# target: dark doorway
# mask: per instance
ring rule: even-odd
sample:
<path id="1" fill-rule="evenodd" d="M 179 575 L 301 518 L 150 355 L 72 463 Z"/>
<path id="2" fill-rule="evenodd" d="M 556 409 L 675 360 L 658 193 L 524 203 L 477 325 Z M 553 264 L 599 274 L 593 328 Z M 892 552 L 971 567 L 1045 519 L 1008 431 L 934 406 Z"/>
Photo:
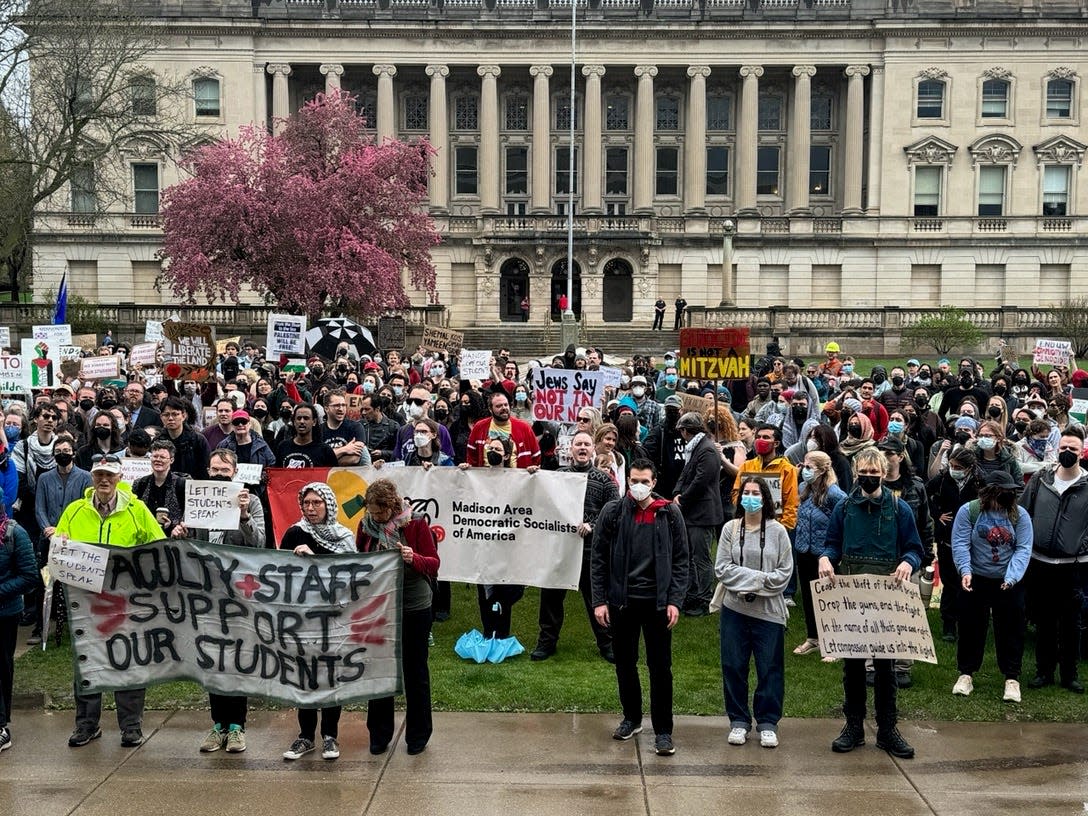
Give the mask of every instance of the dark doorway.
<path id="1" fill-rule="evenodd" d="M 559 297 L 567 293 L 567 264 L 566 259 L 561 259 L 552 266 L 550 315 L 552 320 L 557 321 L 561 320 L 561 313 L 559 307 Z M 576 318 L 581 319 L 581 273 L 580 266 L 576 260 L 573 265 L 572 297 L 571 308 Z"/>
<path id="2" fill-rule="evenodd" d="M 603 302 L 602 315 L 604 322 L 631 322 L 633 313 L 633 271 L 631 266 L 625 259 L 613 258 L 603 266 Z"/>
<path id="3" fill-rule="evenodd" d="M 509 322 L 523 322 L 522 301 L 529 295 L 529 278 L 530 268 L 526 261 L 516 257 L 505 260 L 500 269 L 500 294 L 499 315 L 500 321 Z"/>

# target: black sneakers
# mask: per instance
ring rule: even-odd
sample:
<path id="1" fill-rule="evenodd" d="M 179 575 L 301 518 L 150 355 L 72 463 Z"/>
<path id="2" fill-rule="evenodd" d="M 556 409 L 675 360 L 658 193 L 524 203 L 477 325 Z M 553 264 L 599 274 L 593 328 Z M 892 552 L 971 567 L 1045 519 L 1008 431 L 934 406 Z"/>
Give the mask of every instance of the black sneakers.
<path id="1" fill-rule="evenodd" d="M 886 751 L 893 756 L 904 759 L 909 759 L 915 757 L 915 752 L 912 746 L 908 744 L 899 732 L 895 727 L 889 729 L 879 730 L 877 735 L 876 746 Z"/>
<path id="2" fill-rule="evenodd" d="M 99 738 L 103 735 L 101 729 L 97 727 L 93 728 L 77 727 L 70 737 L 68 743 L 69 747 L 82 747 Z"/>
<path id="3" fill-rule="evenodd" d="M 839 736 L 832 743 L 832 751 L 839 753 L 846 753 L 851 751 L 855 748 L 865 744 L 865 735 L 863 722 L 859 719 L 848 718 Z"/>
<path id="4" fill-rule="evenodd" d="M 671 735 L 666 733 L 656 734 L 655 741 L 655 751 L 658 756 L 670 756 L 675 754 L 675 747 Z"/>
<path id="5" fill-rule="evenodd" d="M 12 740 L 9 728 L 5 726 L 6 727 L 0 728 L 0 752 L 4 751 L 12 746 Z"/>
<path id="6" fill-rule="evenodd" d="M 139 728 L 124 729 L 122 733 L 121 743 L 122 747 L 137 747 L 144 743 L 144 736 Z"/>
<path id="7" fill-rule="evenodd" d="M 641 724 L 624 719 L 615 730 L 612 737 L 617 740 L 628 740 L 642 732 L 643 728 Z"/>

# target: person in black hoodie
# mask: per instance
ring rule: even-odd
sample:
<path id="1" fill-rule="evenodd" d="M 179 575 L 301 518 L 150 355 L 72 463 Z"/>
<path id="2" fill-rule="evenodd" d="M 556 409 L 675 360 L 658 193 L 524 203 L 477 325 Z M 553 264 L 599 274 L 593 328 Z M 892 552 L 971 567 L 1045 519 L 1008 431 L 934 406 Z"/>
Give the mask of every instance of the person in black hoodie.
<path id="1" fill-rule="evenodd" d="M 952 530 L 956 514 L 961 506 L 977 498 L 981 480 L 976 465 L 976 454 L 966 447 L 960 447 L 949 454 L 949 466 L 928 482 L 926 488 L 929 505 L 929 514 L 933 524 L 933 536 L 936 543 L 938 567 L 942 585 L 940 608 L 943 625 L 942 638 L 948 642 L 956 642 L 959 614 L 959 596 L 961 590 L 958 572 L 955 567 L 951 546 Z"/>
<path id="2" fill-rule="evenodd" d="M 674 489 L 674 501 L 683 515 L 689 547 L 689 584 L 683 607 L 684 614 L 690 616 L 706 616 L 713 591 L 714 578 L 711 551 L 716 541 L 719 530 L 725 519 L 719 487 L 721 459 L 712 437 L 706 434 L 702 418 L 697 412 L 689 412 L 680 417 L 677 426 L 686 443 L 684 454 L 686 463 Z"/>
<path id="3" fill-rule="evenodd" d="M 665 419 L 663 423 L 651 430 L 643 443 L 643 447 L 647 457 L 653 462 L 658 470 L 658 489 L 663 495 L 671 496 L 685 464 L 684 449 L 686 442 L 677 428 L 683 403 L 679 396 L 671 395 L 664 400 Z"/>

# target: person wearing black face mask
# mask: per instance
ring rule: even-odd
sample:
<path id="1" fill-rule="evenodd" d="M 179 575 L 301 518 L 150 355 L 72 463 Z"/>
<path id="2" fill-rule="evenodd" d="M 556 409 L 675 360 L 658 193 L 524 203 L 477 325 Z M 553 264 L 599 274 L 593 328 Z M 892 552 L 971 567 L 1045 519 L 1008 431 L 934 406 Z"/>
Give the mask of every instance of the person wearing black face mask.
<path id="1" fill-rule="evenodd" d="M 1080 426 L 1070 426 L 1063 431 L 1059 439 L 1057 467 L 1044 467 L 1032 476 L 1020 500 L 1020 505 L 1027 510 L 1033 522 L 1034 536 L 1032 555 L 1027 574 L 1028 607 L 1032 620 L 1036 622 L 1035 677 L 1027 684 L 1033 689 L 1053 684 L 1056 668 L 1059 673 L 1061 685 L 1068 690 L 1081 695 L 1085 688 L 1078 678 L 1081 611 L 1084 576 L 1084 526 L 1088 513 L 1088 478 L 1080 464 L 1084 446 L 1084 434 Z"/>
<path id="2" fill-rule="evenodd" d="M 925 554 L 910 506 L 882 484 L 889 467 L 884 454 L 875 448 L 858 452 L 854 460 L 855 486 L 847 497 L 839 502 L 832 512 L 818 566 L 819 578 L 832 578 L 838 570 L 845 574 L 868 573 L 893 576 L 898 582 L 908 581 L 914 571 L 920 569 Z M 914 751 L 897 729 L 896 688 L 893 659 L 878 659 L 874 661 L 875 681 L 874 703 L 878 729 L 876 745 L 894 756 L 905 759 L 914 757 Z M 843 661 L 844 709 L 846 724 L 832 744 L 833 752 L 846 753 L 865 743 L 864 724 L 866 702 L 865 659 L 850 658 Z"/>
<path id="3" fill-rule="evenodd" d="M 680 416 L 683 403 L 681 397 L 673 395 L 664 400 L 665 419 L 664 423 L 651 431 L 643 444 L 647 458 L 653 462 L 658 471 L 658 490 L 662 495 L 673 496 L 673 489 L 684 467 L 684 447 L 686 443 L 676 426 Z"/>
<path id="4" fill-rule="evenodd" d="M 960 404 L 968 397 L 973 397 L 977 405 L 982 406 L 988 402 L 989 394 L 983 389 L 978 386 L 974 375 L 971 370 L 964 368 L 959 375 L 958 386 L 949 388 L 944 393 L 938 413 L 943 422 L 949 414 L 959 413 Z"/>
<path id="5" fill-rule="evenodd" d="M 905 373 L 901 367 L 892 367 L 890 379 L 890 387 L 882 393 L 878 391 L 877 401 L 885 407 L 889 414 L 897 410 L 902 410 L 913 402 L 913 391 L 907 387 Z"/>

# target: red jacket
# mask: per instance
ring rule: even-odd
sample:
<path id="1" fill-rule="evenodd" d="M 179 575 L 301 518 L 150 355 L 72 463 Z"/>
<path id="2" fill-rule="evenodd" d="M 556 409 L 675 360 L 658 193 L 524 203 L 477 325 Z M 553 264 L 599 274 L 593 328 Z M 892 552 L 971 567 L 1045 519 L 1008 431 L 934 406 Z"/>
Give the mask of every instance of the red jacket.
<path id="1" fill-rule="evenodd" d="M 538 443 L 530 424 L 511 416 L 511 438 L 515 448 L 518 468 L 526 468 L 533 465 L 539 465 L 541 457 Z M 473 424 L 466 447 L 466 462 L 473 467 L 480 467 L 486 464 L 484 448 L 488 440 L 488 435 L 492 420 L 489 415 Z"/>
<path id="2" fill-rule="evenodd" d="M 426 521 L 421 518 L 414 518 L 403 528 L 404 538 L 414 552 L 412 563 L 407 567 L 431 579 L 437 576 L 440 564 L 440 560 L 432 533 Z M 374 540 L 364 532 L 361 526 L 357 534 L 357 548 L 363 552 L 371 552 Z"/>

